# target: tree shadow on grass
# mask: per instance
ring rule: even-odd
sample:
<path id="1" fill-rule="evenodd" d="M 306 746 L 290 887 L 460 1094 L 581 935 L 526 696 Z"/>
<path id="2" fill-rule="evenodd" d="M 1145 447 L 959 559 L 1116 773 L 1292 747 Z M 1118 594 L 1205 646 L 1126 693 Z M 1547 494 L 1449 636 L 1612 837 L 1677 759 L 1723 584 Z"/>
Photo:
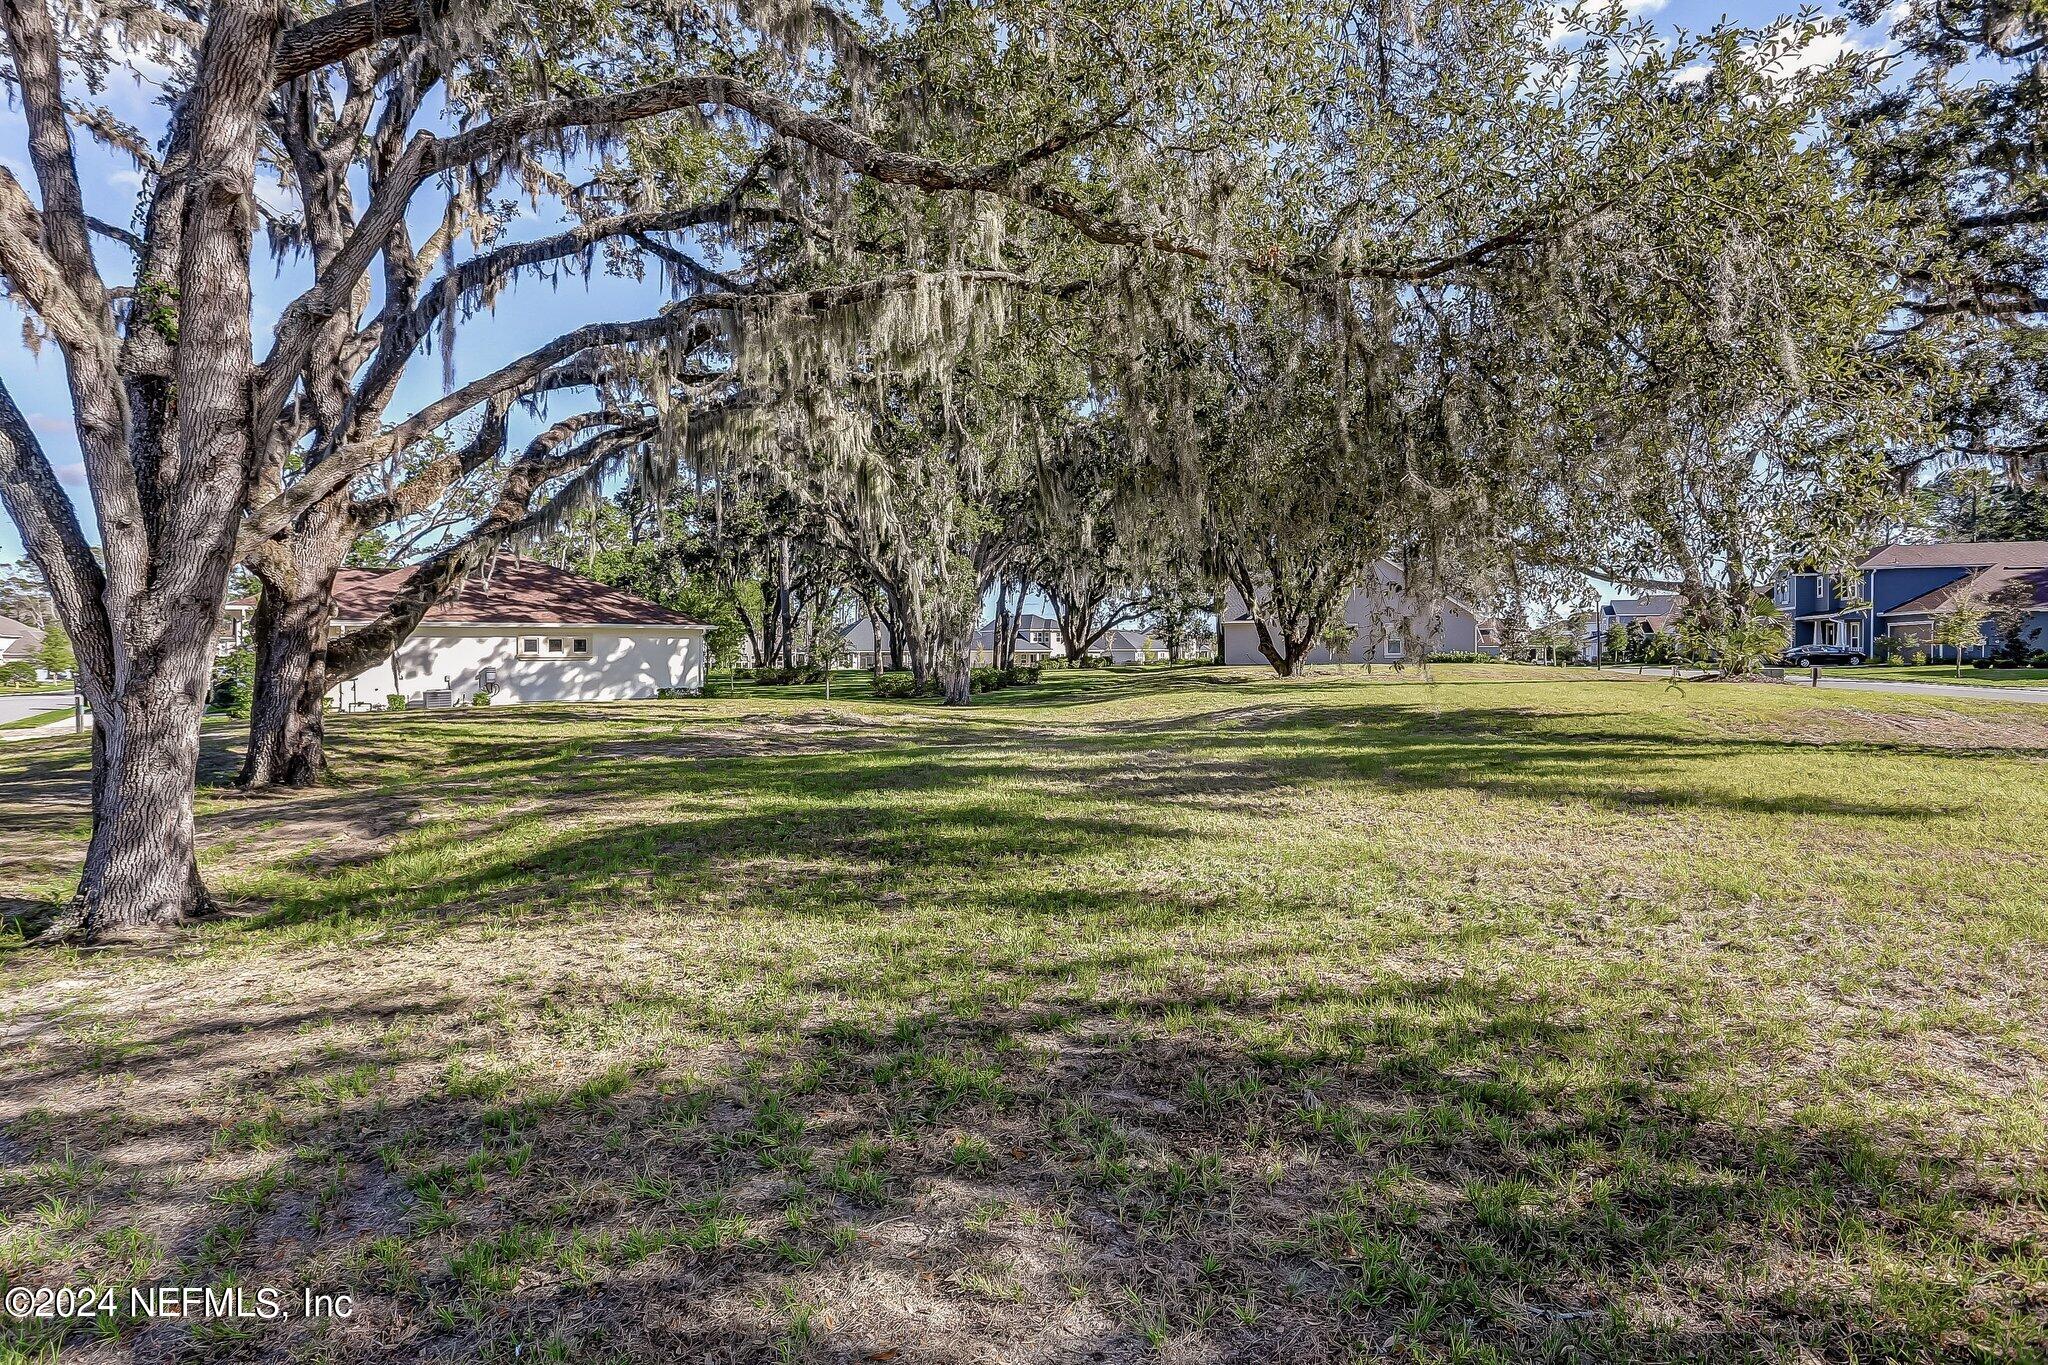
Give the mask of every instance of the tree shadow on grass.
<path id="1" fill-rule="evenodd" d="M 337 786 L 281 795 L 208 794 L 201 806 L 202 847 L 298 876 L 265 875 L 245 923 L 258 929 L 356 917 L 487 917 L 504 908 L 587 914 L 623 891 L 671 895 L 693 879 L 712 878 L 840 908 L 887 895 L 909 895 L 945 876 L 1169 845 L 1187 836 L 1168 810 L 1191 805 L 1250 814 L 1286 811 L 1295 793 L 1335 782 L 1402 791 L 1441 790 L 1631 812 L 1673 809 L 1745 816 L 1821 815 L 1908 823 L 1965 812 L 1925 788 L 1893 798 L 1792 769 L 1775 792 L 1730 780 L 1726 769 L 1753 758 L 1805 757 L 1809 746 L 1770 737 L 1674 732 L 1665 719 L 1618 710 L 1559 718 L 1522 706 L 1466 706 L 1442 714 L 1404 687 L 1366 700 L 1259 696 L 1217 712 L 1090 725 L 854 723 L 828 713 L 779 713 L 765 721 L 604 709 L 605 719 L 633 723 L 624 736 L 588 726 L 567 729 L 551 707 L 336 728 Z M 43 755 L 0 772 L 0 798 L 16 797 L 0 851 L 50 875 L 84 819 L 83 752 Z M 208 771 L 232 772 L 234 748 L 208 737 Z M 1901 741 L 1868 747 L 1900 757 L 1955 757 Z M 1170 673 L 1114 680 L 1139 688 L 1196 685 Z M 625 830 L 601 817 L 626 808 L 639 818 Z M 517 835 L 522 847 L 495 852 L 495 841 Z"/>
<path id="2" fill-rule="evenodd" d="M 845 1000 L 829 974 L 796 983 L 795 1021 L 741 1037 L 684 980 L 647 979 L 628 998 L 550 999 L 496 1026 L 529 1032 L 571 1007 L 645 1025 L 622 1045 L 564 1053 L 547 1074 L 495 1053 L 489 1032 L 419 1033 L 336 1054 L 290 1010 L 256 1021 L 247 1054 L 216 1062 L 215 1088 L 188 1107 L 212 1132 L 210 1161 L 97 1164 L 106 1134 L 136 1144 L 100 1092 L 53 1089 L 40 1119 L 12 1133 L 34 1159 L 3 1197 L 17 1219 L 62 1186 L 94 1203 L 79 1243 L 166 1199 L 155 1177 L 176 1177 L 164 1242 L 184 1280 L 308 1284 L 356 1296 L 348 1322 L 259 1325 L 237 1344 L 183 1326 L 131 1327 L 129 1345 L 196 1359 L 241 1358 L 738 1360 L 1339 1361 L 1364 1348 L 1429 1359 L 1762 1360 L 1806 1349 L 1826 1358 L 1910 1358 L 2025 1350 L 2031 1211 L 2022 1191 L 1853 1123 L 1761 1116 L 1714 1102 L 1715 1060 L 1683 1029 L 1593 1028 L 1544 995 L 1470 977 L 1208 993 L 1185 982 L 1105 997 L 1077 961 L 1022 982 L 1029 999 L 976 1012 L 896 1010 Z M 143 1038 L 144 1056 L 177 1057 L 178 1040 Z M 379 1078 L 360 1092 L 344 1083 L 363 1064 Z M 10 1324 L 21 1347 L 55 1331 Z"/>
<path id="3" fill-rule="evenodd" d="M 1238 714 L 1133 730 L 981 727 L 949 744 L 815 727 L 768 744 L 640 736 L 572 733 L 492 715 L 343 739 L 356 784 L 270 803 L 219 802 L 204 819 L 242 836 L 384 795 L 412 802 L 401 846 L 355 865 L 300 868 L 236 934 L 318 925 L 495 923 L 601 943 L 622 902 L 681 903 L 704 957 L 480 1004 L 460 979 L 408 996 L 362 984 L 341 997 L 250 1012 L 229 1004 L 85 1023 L 10 1061 L 0 1088 L 16 1178 L 0 1186 L 14 1274 L 50 1281 L 113 1270 L 124 1227 L 152 1229 L 179 1282 L 305 1283 L 358 1295 L 356 1319 L 252 1328 L 246 1341 L 172 1324 L 131 1330 L 132 1354 L 196 1358 L 471 1359 L 1333 1360 L 1384 1350 L 1433 1358 L 1730 1359 L 2025 1355 L 2041 1210 L 1993 1163 L 1922 1151 L 1873 1120 L 1755 1110 L 1728 1093 L 1729 1059 L 1711 1054 L 1715 996 L 1639 1018 L 1478 976 L 1328 981 L 1318 942 L 1266 946 L 1259 986 L 1213 987 L 1194 937 L 1214 910 L 1192 891 L 1073 885 L 1050 871 L 1189 839 L 1172 806 L 1223 801 L 1252 812 L 1335 781 L 1752 815 L 1804 810 L 1903 822 L 1955 808 L 1826 789 L 1762 798 L 1702 784 L 1715 763 L 1804 747 L 1770 738 L 1670 735 L 1626 714 L 1548 719 L 1503 706 L 1438 717 L 1400 700 L 1273 710 L 1262 697 Z M 793 953 L 759 981 L 720 931 L 766 930 L 798 946 L 824 920 L 878 930 L 811 965 Z M 1059 926 L 1042 953 L 945 933 L 933 894 L 961 896 L 1016 927 Z M 14 1324 L 11 1345 L 29 1349 L 56 1330 Z"/>
<path id="4" fill-rule="evenodd" d="M 622 891 L 660 899 L 707 885 L 844 914 L 968 873 L 980 878 L 1180 842 L 1187 834 L 1166 812 L 1181 803 L 1253 813 L 1283 810 L 1292 792 L 1344 781 L 1403 790 L 1461 790 L 1492 797 L 1584 803 L 1618 811 L 1689 809 L 1742 816 L 1819 815 L 1906 823 L 1963 813 L 1965 806 L 1920 795 L 1901 800 L 1855 793 L 1817 774 L 1800 790 L 1769 794 L 1708 780 L 1716 766 L 1765 755 L 1802 753 L 1797 744 L 1760 738 L 1670 735 L 1630 725 L 1627 715 L 1574 717 L 1569 728 L 1518 709 L 1485 710 L 1448 720 L 1394 704 L 1235 712 L 1183 730 L 1098 730 L 959 735 L 936 747 L 920 732 L 823 727 L 771 739 L 680 730 L 641 738 L 510 739 L 448 727 L 432 771 L 450 774 L 372 793 L 314 793 L 295 816 L 320 831 L 376 814 L 408 830 L 405 859 L 385 878 L 369 853 L 350 879 L 285 886 L 250 924 L 261 929 L 354 914 L 489 917 L 502 905 L 581 915 L 605 909 Z M 273 806 L 209 815 L 209 825 L 277 818 Z M 455 817 L 411 828 L 418 807 L 452 804 Z M 614 808 L 645 812 L 624 829 L 601 817 Z M 1023 803 L 1010 796 L 1019 782 L 1035 795 Z"/>

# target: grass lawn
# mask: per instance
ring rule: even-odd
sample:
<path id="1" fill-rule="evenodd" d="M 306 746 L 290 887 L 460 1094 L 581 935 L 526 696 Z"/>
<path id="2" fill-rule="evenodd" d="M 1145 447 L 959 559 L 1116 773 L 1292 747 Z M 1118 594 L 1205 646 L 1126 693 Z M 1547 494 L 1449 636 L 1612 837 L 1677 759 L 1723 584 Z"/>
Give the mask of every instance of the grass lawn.
<path id="1" fill-rule="evenodd" d="M 799 695 L 346 718 L 334 723 L 335 786 L 286 798 L 202 796 L 206 871 L 230 912 L 165 949 L 74 952 L 4 941 L 0 972 L 0 1280 L 37 1284 L 241 1284 L 354 1295 L 350 1319 L 73 1327 L 66 1359 L 935 1361 L 2041 1360 L 2048 1315 L 2048 708 L 1780 687 L 1597 679 L 1584 672 L 1445 665 L 1435 683 L 1342 670 L 1291 682 L 1220 670 L 1063 675 L 964 709 Z M 83 746 L 61 738 L 0 749 L 0 907 L 33 922 L 66 892 L 83 844 Z M 0 1360 L 50 1351 L 63 1327 L 0 1324 Z M 233 764 L 209 742 L 211 781 Z"/>
<path id="2" fill-rule="evenodd" d="M 1915 665 L 1867 665 L 1859 667 L 1828 667 L 1824 669 L 1825 676 L 1858 677 L 1877 680 L 1995 686 L 2048 687 L 2048 668 L 1978 669 L 1965 664 L 1959 678 L 1954 663 L 1940 664 Z"/>

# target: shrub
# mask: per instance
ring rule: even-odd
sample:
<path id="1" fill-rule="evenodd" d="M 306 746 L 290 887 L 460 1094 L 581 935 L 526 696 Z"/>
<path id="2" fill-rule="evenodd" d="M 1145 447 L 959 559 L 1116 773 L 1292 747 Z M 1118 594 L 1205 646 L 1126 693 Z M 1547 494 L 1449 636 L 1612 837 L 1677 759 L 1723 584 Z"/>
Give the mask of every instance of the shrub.
<path id="1" fill-rule="evenodd" d="M 800 684 L 814 684 L 824 682 L 827 670 L 820 664 L 806 664 L 789 667 L 772 666 L 734 670 L 735 681 L 750 681 L 759 686 L 786 686 Z"/>
<path id="2" fill-rule="evenodd" d="M 1911 637 L 1887 633 L 1872 640 L 1871 662 L 1880 664 L 1889 663 L 1916 664 L 1924 658 L 1924 648 Z"/>
<path id="3" fill-rule="evenodd" d="M 488 689 L 480 688 L 474 694 L 470 703 L 472 707 L 488 707 L 491 703 L 491 694 Z"/>
<path id="4" fill-rule="evenodd" d="M 1013 665 L 1009 668 L 979 667 L 970 671 L 970 692 L 980 694 L 1015 686 L 1035 686 L 1040 682 L 1041 672 L 1039 665 Z M 936 680 L 929 680 L 920 687 L 914 683 L 910 674 L 898 672 L 884 674 L 874 680 L 872 695 L 882 699 L 905 699 L 943 695 L 943 686 Z"/>
<path id="5" fill-rule="evenodd" d="M 386 701 L 388 709 L 398 711 L 406 709 L 407 701 L 405 694 L 394 692 L 387 695 Z"/>
<path id="6" fill-rule="evenodd" d="M 1493 656 L 1474 651 L 1445 651 L 1431 654 L 1428 658 L 1430 663 L 1476 663 L 1496 661 Z"/>
<path id="7" fill-rule="evenodd" d="M 936 683 L 929 681 L 920 686 L 914 682 L 912 675 L 906 672 L 886 673 L 874 681 L 873 692 L 874 697 L 889 699 L 907 699 L 922 696 L 939 695 L 940 690 Z"/>
<path id="8" fill-rule="evenodd" d="M 211 700 L 216 707 L 237 718 L 248 718 L 252 707 L 255 663 L 253 650 L 246 645 L 237 647 L 221 659 L 216 665 Z"/>

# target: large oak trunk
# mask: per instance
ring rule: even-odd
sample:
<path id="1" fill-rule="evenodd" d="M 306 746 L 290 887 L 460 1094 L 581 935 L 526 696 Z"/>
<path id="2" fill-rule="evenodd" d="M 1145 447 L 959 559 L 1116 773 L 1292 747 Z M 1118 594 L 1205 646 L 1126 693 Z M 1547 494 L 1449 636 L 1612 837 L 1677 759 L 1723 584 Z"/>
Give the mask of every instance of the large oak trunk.
<path id="1" fill-rule="evenodd" d="M 966 705 L 971 698 L 971 667 L 965 658 L 946 660 L 942 669 L 943 702 L 947 705 Z"/>
<path id="2" fill-rule="evenodd" d="M 257 571 L 262 587 L 252 625 L 256 642 L 255 677 L 247 755 L 237 783 L 245 788 L 304 787 L 317 783 L 326 771 L 322 701 L 329 686 L 328 653 L 333 586 L 350 543 L 346 518 L 327 508 L 316 508 L 277 556 L 259 558 Z"/>
<path id="3" fill-rule="evenodd" d="M 1309 636 L 1299 639 L 1283 635 L 1277 641 L 1263 618 L 1253 616 L 1258 649 L 1280 677 L 1295 677 L 1300 671 L 1302 662 L 1311 647 Z"/>
<path id="4" fill-rule="evenodd" d="M 327 689 L 325 664 L 328 599 L 324 593 L 288 598 L 265 589 L 252 622 L 256 639 L 256 666 L 248 748 L 238 782 L 243 788 L 304 787 L 317 783 L 326 770 L 322 700 Z"/>
<path id="5" fill-rule="evenodd" d="M 95 711 L 93 827 L 74 908 L 80 935 L 93 940 L 173 927 L 206 912 L 210 903 L 196 866 L 192 794 L 196 782 L 200 728 L 209 652 L 202 644 L 145 673 L 131 673 L 128 687 Z"/>
<path id="6" fill-rule="evenodd" d="M 966 705 L 971 696 L 972 662 L 974 640 L 971 631 L 965 639 L 947 639 L 940 648 L 937 664 L 944 705 Z"/>

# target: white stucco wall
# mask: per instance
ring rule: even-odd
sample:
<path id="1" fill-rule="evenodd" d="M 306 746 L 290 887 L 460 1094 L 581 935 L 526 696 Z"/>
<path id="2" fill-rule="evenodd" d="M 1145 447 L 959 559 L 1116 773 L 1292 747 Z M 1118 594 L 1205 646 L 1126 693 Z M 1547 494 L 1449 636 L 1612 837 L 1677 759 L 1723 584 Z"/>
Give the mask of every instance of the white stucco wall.
<path id="1" fill-rule="evenodd" d="M 662 687 L 701 691 L 705 680 L 706 652 L 701 628 L 592 626 L 438 626 L 405 639 L 396 652 L 397 685 L 394 689 L 392 663 L 383 664 L 329 692 L 330 703 L 346 709 L 362 704 L 382 705 L 388 693 L 400 690 L 414 706 L 428 690 L 448 689 L 465 703 L 476 693 L 483 668 L 497 669 L 492 704 L 553 701 L 601 701 L 653 698 Z M 588 638 L 592 651 L 588 659 L 519 658 L 516 646 L 521 635 Z"/>
<path id="2" fill-rule="evenodd" d="M 1402 590 L 1398 574 L 1384 564 L 1377 567 L 1382 586 L 1377 598 L 1360 588 L 1346 602 L 1345 620 L 1359 630 L 1346 659 L 1352 663 L 1364 662 L 1367 639 L 1377 638 L 1372 658 L 1380 663 L 1397 661 L 1387 641 L 1400 638 L 1400 623 L 1406 619 L 1417 638 L 1427 637 L 1430 620 L 1428 604 L 1415 602 Z M 1226 664 L 1267 664 L 1258 647 L 1256 627 L 1252 622 L 1234 620 L 1244 612 L 1244 602 L 1234 589 L 1226 591 L 1222 652 Z M 1478 650 L 1477 618 L 1457 604 L 1447 601 L 1441 604 L 1441 628 L 1431 648 L 1436 652 L 1472 652 Z M 1332 663 L 1331 655 L 1318 643 L 1307 656 L 1308 664 Z M 1367 627 L 1377 608 L 1379 626 L 1371 631 Z"/>

